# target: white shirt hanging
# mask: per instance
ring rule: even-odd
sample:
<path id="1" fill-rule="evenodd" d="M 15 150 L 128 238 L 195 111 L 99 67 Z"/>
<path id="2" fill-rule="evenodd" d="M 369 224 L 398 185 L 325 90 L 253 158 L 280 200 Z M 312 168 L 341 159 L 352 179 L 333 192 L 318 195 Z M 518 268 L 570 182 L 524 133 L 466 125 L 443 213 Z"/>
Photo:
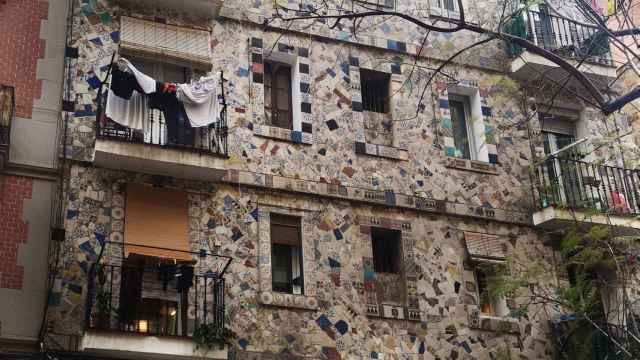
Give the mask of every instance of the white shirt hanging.
<path id="1" fill-rule="evenodd" d="M 218 121 L 219 111 L 219 105 L 217 97 L 217 81 L 213 78 L 201 78 L 198 82 L 191 84 L 179 84 L 177 87 L 177 94 L 178 100 L 182 102 L 187 116 L 192 127 L 202 127 L 207 126 Z"/>

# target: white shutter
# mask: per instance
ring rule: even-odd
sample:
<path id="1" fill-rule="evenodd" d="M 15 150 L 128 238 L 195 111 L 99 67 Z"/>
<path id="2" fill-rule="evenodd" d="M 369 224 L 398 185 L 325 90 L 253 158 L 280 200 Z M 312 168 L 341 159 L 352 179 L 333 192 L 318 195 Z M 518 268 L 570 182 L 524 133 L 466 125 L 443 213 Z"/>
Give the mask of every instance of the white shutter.
<path id="1" fill-rule="evenodd" d="M 121 16 L 121 48 L 135 52 L 140 52 L 155 56 L 164 56 L 171 59 L 184 61 L 203 66 L 207 68 L 211 68 L 210 51 L 210 33 L 203 30 L 182 27 L 129 17 Z"/>

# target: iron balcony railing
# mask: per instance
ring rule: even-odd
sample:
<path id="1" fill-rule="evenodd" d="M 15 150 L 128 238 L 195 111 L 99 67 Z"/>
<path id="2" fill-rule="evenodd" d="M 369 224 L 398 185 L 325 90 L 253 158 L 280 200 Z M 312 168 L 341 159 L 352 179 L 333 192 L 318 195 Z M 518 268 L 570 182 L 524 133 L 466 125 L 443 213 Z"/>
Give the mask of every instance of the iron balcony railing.
<path id="1" fill-rule="evenodd" d="M 579 61 L 583 59 L 587 62 L 613 66 L 608 37 L 604 32 L 600 31 L 598 27 L 586 25 L 566 18 L 550 14 L 545 11 L 525 11 L 517 18 L 512 20 L 505 28 L 505 32 L 515 35 L 525 37 L 535 44 L 558 55 L 569 58 L 573 58 Z M 509 45 L 506 52 L 512 57 L 518 56 L 524 50 L 517 46 Z"/>
<path id="2" fill-rule="evenodd" d="M 221 73 L 220 84 L 222 90 L 219 97 L 221 107 L 219 120 L 206 127 L 192 128 L 187 122 L 177 125 L 176 133 L 169 136 L 168 128 L 163 112 L 157 109 L 149 109 L 148 130 L 144 131 L 132 129 L 121 125 L 104 116 L 107 98 L 106 91 L 98 97 L 99 110 L 96 119 L 96 132 L 98 138 L 116 140 L 140 144 L 155 145 L 168 148 L 173 148 L 203 152 L 228 157 L 228 149 L 227 103 L 226 102 L 224 84 L 226 80 Z"/>
<path id="3" fill-rule="evenodd" d="M 599 165 L 578 160 L 563 158 L 551 158 L 536 167 L 534 173 L 534 200 L 540 210 L 552 206 L 584 211 L 591 210 L 614 215 L 635 215 L 640 214 L 640 174 L 639 170 L 633 170 L 611 166 Z"/>
<path id="4" fill-rule="evenodd" d="M 105 246 L 111 248 L 103 252 L 110 255 L 102 257 L 98 263 L 91 267 L 88 286 L 87 309 L 85 320 L 87 328 L 159 336 L 193 337 L 195 333 L 206 327 L 207 337 L 224 341 L 225 333 L 225 283 L 224 274 L 231 260 L 229 257 L 210 254 L 205 251 L 191 252 L 139 245 L 107 242 Z M 140 255 L 160 252 L 162 256 Z"/>

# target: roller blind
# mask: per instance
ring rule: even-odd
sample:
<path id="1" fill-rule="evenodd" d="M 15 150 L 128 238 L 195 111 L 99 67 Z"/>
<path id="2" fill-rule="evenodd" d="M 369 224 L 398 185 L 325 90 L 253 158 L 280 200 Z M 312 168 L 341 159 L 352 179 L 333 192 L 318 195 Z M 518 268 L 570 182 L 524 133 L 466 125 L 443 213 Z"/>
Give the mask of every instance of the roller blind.
<path id="1" fill-rule="evenodd" d="M 282 215 L 270 213 L 271 229 L 271 242 L 275 244 L 281 244 L 295 246 L 301 246 L 300 227 L 300 218 L 296 217 Z"/>
<path id="2" fill-rule="evenodd" d="M 210 33 L 207 31 L 171 25 L 135 18 L 123 16 L 121 19 L 121 42 L 120 44 L 123 49 L 152 56 L 166 57 L 171 59 L 180 60 L 209 68 L 211 67 L 210 50 Z"/>
<path id="3" fill-rule="evenodd" d="M 564 115 L 560 115 L 555 113 L 539 113 L 539 118 L 542 130 L 546 132 L 558 133 L 571 136 L 575 136 L 576 131 L 575 122 L 577 119 L 577 117 L 572 117 Z"/>
<path id="4" fill-rule="evenodd" d="M 127 184 L 127 192 L 125 222 L 125 244 L 144 245 L 140 246 L 125 245 L 125 256 L 134 253 L 143 255 L 184 260 L 192 260 L 192 255 L 183 252 L 164 250 L 142 247 L 151 246 L 176 250 L 189 251 L 188 230 L 188 210 L 187 193 L 165 188 L 156 188 L 139 184 Z"/>
<path id="5" fill-rule="evenodd" d="M 503 261 L 506 259 L 506 255 L 503 244 L 500 241 L 498 236 L 484 233 L 464 232 L 464 238 L 468 252 L 472 260 L 485 260 Z"/>

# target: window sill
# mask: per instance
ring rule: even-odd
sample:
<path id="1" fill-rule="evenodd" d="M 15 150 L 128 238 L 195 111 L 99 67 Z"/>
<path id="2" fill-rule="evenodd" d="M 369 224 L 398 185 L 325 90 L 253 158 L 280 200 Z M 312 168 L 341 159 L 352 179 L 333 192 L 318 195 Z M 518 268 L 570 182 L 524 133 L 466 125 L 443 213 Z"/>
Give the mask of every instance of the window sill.
<path id="1" fill-rule="evenodd" d="M 385 158 L 397 160 L 408 161 L 408 150 L 395 147 L 359 142 L 355 142 L 355 150 L 356 154 L 361 154 L 380 157 Z"/>
<path id="2" fill-rule="evenodd" d="M 475 172 L 486 174 L 494 175 L 498 175 L 497 166 L 493 164 L 481 161 L 464 159 L 456 158 L 452 157 L 448 157 L 444 160 L 446 161 L 445 166 L 448 168 L 450 168 Z"/>
<path id="3" fill-rule="evenodd" d="M 259 296 L 259 301 L 262 305 L 293 308 L 308 310 L 316 310 L 318 306 L 317 298 L 312 296 L 298 295 L 268 291 L 262 291 Z"/>
<path id="4" fill-rule="evenodd" d="M 500 317 L 483 314 L 477 309 L 476 309 L 471 312 L 470 317 L 469 327 L 473 329 L 484 330 L 482 331 L 500 332 L 514 334 L 520 334 L 519 319 L 507 316 Z"/>
<path id="5" fill-rule="evenodd" d="M 254 135 L 263 137 L 273 139 L 290 142 L 298 144 L 313 145 L 313 137 L 311 133 L 307 133 L 300 131 L 296 131 L 289 129 L 281 128 L 273 126 L 265 125 L 260 125 L 254 124 L 253 129 Z"/>

